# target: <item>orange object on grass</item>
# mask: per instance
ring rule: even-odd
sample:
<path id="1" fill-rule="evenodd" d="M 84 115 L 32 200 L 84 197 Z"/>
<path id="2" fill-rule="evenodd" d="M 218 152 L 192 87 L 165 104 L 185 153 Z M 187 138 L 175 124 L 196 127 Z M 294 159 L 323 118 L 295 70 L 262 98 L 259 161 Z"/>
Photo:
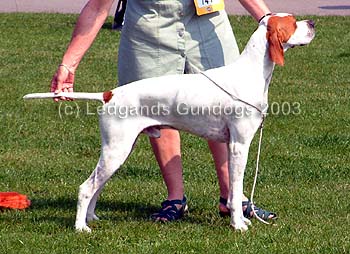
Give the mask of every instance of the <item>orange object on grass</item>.
<path id="1" fill-rule="evenodd" d="M 0 208 L 5 208 L 20 209 L 24 209 L 29 207 L 31 203 L 29 199 L 28 199 L 26 195 L 20 194 L 16 192 L 0 192 Z"/>

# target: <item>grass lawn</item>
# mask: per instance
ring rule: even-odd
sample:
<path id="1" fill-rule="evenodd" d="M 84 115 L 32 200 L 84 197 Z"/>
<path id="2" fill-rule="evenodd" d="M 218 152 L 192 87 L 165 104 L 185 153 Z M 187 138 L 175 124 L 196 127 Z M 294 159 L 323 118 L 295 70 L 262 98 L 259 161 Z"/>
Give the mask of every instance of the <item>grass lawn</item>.
<path id="1" fill-rule="evenodd" d="M 188 134 L 182 134 L 183 142 L 184 177 L 190 210 L 189 214 L 183 221 L 164 225 L 153 223 L 149 220 L 150 214 L 157 210 L 166 193 L 161 176 L 146 137 L 141 137 L 130 158 L 107 185 L 97 206 L 97 213 L 102 220 L 91 224 L 93 234 L 79 234 L 74 231 L 74 225 L 78 187 L 90 174 L 98 160 L 100 143 L 97 116 L 91 114 L 99 103 L 73 102 L 55 104 L 48 100 L 22 101 L 22 96 L 27 93 L 48 91 L 51 78 L 69 41 L 76 19 L 76 15 L 40 14 L 0 14 L 0 191 L 17 191 L 28 195 L 32 201 L 32 207 L 24 211 L 0 210 L 0 253 L 230 253 L 350 253 L 350 156 L 350 89 L 350 17 L 312 17 L 316 22 L 317 36 L 309 46 L 292 49 L 286 53 L 286 67 L 276 67 L 270 90 L 270 112 L 265 125 L 260 172 L 255 199 L 259 205 L 277 212 L 280 217 L 276 225 L 268 226 L 253 220 L 253 226 L 244 234 L 234 232 L 229 226 L 229 219 L 221 219 L 218 214 L 218 186 L 211 158 L 205 141 Z M 114 87 L 117 81 L 116 68 L 119 33 L 110 31 L 110 19 L 78 69 L 75 87 L 77 91 L 103 91 Z M 248 17 L 231 17 L 241 50 L 257 25 Z M 252 144 L 245 180 L 245 193 L 250 193 L 254 171 L 257 142 L 257 135 Z"/>

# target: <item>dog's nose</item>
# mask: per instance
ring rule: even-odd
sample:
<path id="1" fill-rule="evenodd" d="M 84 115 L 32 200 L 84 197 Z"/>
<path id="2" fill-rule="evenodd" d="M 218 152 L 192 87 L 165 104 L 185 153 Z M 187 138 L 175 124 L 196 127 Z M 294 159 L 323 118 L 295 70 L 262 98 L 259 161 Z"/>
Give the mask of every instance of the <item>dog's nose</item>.
<path id="1" fill-rule="evenodd" d="M 311 28 L 314 28 L 315 26 L 315 22 L 312 20 L 308 20 L 307 23 Z"/>

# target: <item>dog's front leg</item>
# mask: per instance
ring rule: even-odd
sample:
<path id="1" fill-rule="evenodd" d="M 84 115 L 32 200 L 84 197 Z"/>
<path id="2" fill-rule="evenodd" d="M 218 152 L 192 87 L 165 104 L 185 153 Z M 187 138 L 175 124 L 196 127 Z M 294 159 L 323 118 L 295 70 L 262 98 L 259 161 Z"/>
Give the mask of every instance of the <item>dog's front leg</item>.
<path id="1" fill-rule="evenodd" d="M 242 207 L 243 187 L 244 173 L 247 161 L 249 145 L 247 145 L 235 142 L 233 140 L 228 144 L 229 156 L 228 160 L 229 164 L 229 194 L 227 206 L 231 212 L 231 220 L 230 224 L 237 230 L 244 231 L 248 230 L 248 225 L 251 225 L 250 221 L 243 216 Z"/>

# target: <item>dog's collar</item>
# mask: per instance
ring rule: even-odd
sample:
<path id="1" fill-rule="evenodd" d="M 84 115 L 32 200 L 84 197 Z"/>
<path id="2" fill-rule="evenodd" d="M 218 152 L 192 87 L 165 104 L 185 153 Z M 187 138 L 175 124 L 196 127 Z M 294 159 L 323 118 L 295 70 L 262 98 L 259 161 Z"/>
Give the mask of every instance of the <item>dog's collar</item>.
<path id="1" fill-rule="evenodd" d="M 258 20 L 259 25 L 260 23 L 265 17 L 273 15 L 273 13 L 268 13 L 264 15 Z"/>

